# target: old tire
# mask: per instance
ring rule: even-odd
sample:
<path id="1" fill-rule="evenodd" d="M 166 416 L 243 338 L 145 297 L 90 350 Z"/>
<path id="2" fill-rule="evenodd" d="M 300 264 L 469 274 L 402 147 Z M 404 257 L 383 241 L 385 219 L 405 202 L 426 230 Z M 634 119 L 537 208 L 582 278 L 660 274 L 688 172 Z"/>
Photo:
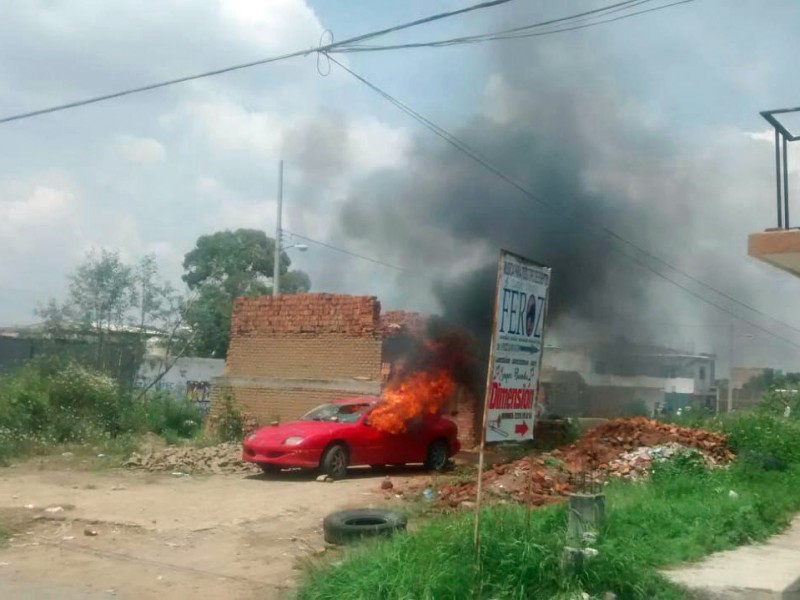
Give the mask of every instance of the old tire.
<path id="1" fill-rule="evenodd" d="M 368 537 L 390 536 L 397 531 L 405 530 L 407 525 L 407 518 L 398 512 L 386 510 L 366 509 L 342 511 L 330 514 L 323 519 L 323 528 L 325 541 L 332 544 L 342 545 Z"/>
<path id="2" fill-rule="evenodd" d="M 447 467 L 449 450 L 447 442 L 444 440 L 434 440 L 429 446 L 427 456 L 425 463 L 425 467 L 430 470 L 437 471 L 442 471 Z"/>
<path id="3" fill-rule="evenodd" d="M 320 464 L 321 471 L 334 479 L 340 479 L 345 477 L 347 473 L 348 459 L 347 449 L 342 444 L 334 444 L 327 449 L 324 454 Z"/>

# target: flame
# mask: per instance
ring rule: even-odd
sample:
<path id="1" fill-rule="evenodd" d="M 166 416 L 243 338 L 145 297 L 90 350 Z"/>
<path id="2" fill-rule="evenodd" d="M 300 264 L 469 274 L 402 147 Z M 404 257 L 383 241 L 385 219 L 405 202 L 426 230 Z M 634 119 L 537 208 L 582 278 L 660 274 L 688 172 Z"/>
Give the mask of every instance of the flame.
<path id="1" fill-rule="evenodd" d="M 398 434 L 406 431 L 408 422 L 417 417 L 438 412 L 455 390 L 455 383 L 451 375 L 445 370 L 418 371 L 389 384 L 383 393 L 381 401 L 369 417 L 369 425 L 388 433 Z"/>

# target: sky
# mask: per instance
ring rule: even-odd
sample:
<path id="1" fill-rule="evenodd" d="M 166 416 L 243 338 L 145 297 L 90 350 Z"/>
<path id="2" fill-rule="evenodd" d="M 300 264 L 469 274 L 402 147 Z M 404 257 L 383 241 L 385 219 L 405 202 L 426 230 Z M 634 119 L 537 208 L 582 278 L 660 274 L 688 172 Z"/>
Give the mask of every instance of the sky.
<path id="1" fill-rule="evenodd" d="M 377 295 L 385 307 L 440 312 L 447 301 L 435 292 L 437 282 L 482 265 L 506 242 L 502 233 L 469 237 L 412 205 L 417 179 L 421 191 L 427 167 L 460 160 L 444 143 L 334 65 L 319 63 L 314 54 L 75 109 L 0 125 L 0 326 L 35 321 L 34 308 L 52 297 L 64 298 L 68 275 L 91 249 L 113 248 L 128 262 L 155 252 L 162 273 L 179 286 L 183 258 L 198 236 L 227 228 L 275 228 L 277 161 L 285 160 L 284 228 L 404 268 L 402 272 L 312 244 L 307 253 L 289 250 L 295 266 L 310 273 L 313 290 Z M 561 135 L 581 152 L 573 184 L 614 199 L 602 215 L 626 236 L 710 284 L 800 328 L 796 300 L 800 281 L 747 257 L 747 234 L 775 225 L 773 149 L 759 110 L 800 105 L 795 63 L 800 9 L 794 0 L 702 0 L 601 26 L 538 38 L 455 47 L 346 55 L 346 65 L 445 128 L 499 157 L 516 126 L 557 139 Z M 326 29 L 336 40 L 470 4 L 469 0 L 395 2 L 352 0 L 30 0 L 6 5 L 0 22 L 0 117 L 318 45 Z M 659 309 L 642 317 L 660 324 L 654 342 L 719 354 L 724 367 L 732 318 L 645 272 L 646 301 Z M 475 34 L 575 13 L 612 1 L 520 0 L 386 37 L 381 42 L 406 42 Z M 741 321 L 734 321 L 736 362 L 800 370 L 798 350 Z M 502 182 L 476 165 L 469 167 L 476 186 L 500 197 Z M 784 335 L 799 336 L 756 315 L 738 311 L 748 318 Z"/>

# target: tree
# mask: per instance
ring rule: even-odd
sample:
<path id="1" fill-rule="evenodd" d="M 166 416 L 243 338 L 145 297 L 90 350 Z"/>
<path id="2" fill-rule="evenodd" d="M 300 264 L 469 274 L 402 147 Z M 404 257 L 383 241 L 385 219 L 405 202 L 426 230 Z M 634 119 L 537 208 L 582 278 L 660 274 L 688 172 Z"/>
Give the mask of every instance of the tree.
<path id="1" fill-rule="evenodd" d="M 222 357 L 226 355 L 229 341 L 231 312 L 234 299 L 241 296 L 256 296 L 270 293 L 274 266 L 275 241 L 260 230 L 239 229 L 235 231 L 226 230 L 199 237 L 194 248 L 186 254 L 183 265 L 186 272 L 182 277 L 189 289 L 197 292 L 197 297 L 187 314 L 187 321 L 195 332 L 195 352 L 200 355 Z M 310 290 L 310 279 L 305 272 L 290 269 L 291 262 L 286 252 L 281 252 L 280 265 L 282 283 L 281 293 L 304 292 Z"/>
<path id="2" fill-rule="evenodd" d="M 51 339 L 77 338 L 90 342 L 94 350 L 94 367 L 105 369 L 109 341 L 113 339 L 118 348 L 114 359 L 118 364 L 122 362 L 122 346 L 134 353 L 137 369 L 148 340 L 155 335 L 160 337 L 169 355 L 187 349 L 177 350 L 186 343 L 183 322 L 186 302 L 171 285 L 160 277 L 155 257 L 147 254 L 135 267 L 125 264 L 116 252 L 103 249 L 98 252 L 92 250 L 69 278 L 69 295 L 62 305 L 52 298 L 46 306 L 37 310 L 37 314 L 45 319 L 45 329 Z"/>

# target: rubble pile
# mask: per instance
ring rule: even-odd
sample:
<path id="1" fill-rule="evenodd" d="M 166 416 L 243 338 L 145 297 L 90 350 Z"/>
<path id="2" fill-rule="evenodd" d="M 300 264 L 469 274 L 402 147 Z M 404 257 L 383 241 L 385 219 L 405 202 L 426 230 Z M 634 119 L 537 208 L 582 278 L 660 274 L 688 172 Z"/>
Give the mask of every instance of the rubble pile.
<path id="1" fill-rule="evenodd" d="M 123 465 L 127 467 L 143 469 L 151 471 L 169 471 L 175 473 L 212 473 L 217 474 L 259 472 L 259 467 L 241 460 L 242 443 L 230 442 L 202 448 L 183 446 L 173 446 L 147 453 L 134 453 Z"/>
<path id="2" fill-rule="evenodd" d="M 735 458 L 723 435 L 669 424 L 646 418 L 630 418 L 613 420 L 587 431 L 576 443 L 547 453 L 493 466 L 483 473 L 483 487 L 486 499 L 490 502 L 513 502 L 526 503 L 536 506 L 562 501 L 567 493 L 598 485 L 610 477 L 638 480 L 648 477 L 652 464 L 692 450 L 698 451 L 709 467 L 725 465 Z M 472 479 L 452 482 L 439 486 L 435 498 L 440 505 L 453 508 L 472 506 L 476 498 L 477 483 Z"/>
<path id="3" fill-rule="evenodd" d="M 703 459 L 708 467 L 712 468 L 724 465 L 726 463 L 703 451 L 686 447 L 674 442 L 652 447 L 644 446 L 621 454 L 618 458 L 612 460 L 602 469 L 597 469 L 592 472 L 592 480 L 601 480 L 610 476 L 637 481 L 649 478 L 650 468 L 654 463 L 666 461 L 674 457 L 692 452 L 698 453 Z"/>
<path id="4" fill-rule="evenodd" d="M 716 464 L 725 464 L 731 461 L 734 457 L 728 446 L 724 435 L 716 433 L 674 425 L 643 417 L 623 419 L 615 419 L 589 430 L 574 444 L 551 452 L 552 456 L 561 460 L 571 472 L 586 471 L 608 471 L 610 463 L 625 453 L 635 451 L 641 448 L 653 448 L 667 444 L 673 443 L 686 448 L 696 448 Z"/>
<path id="5" fill-rule="evenodd" d="M 499 464 L 484 472 L 483 479 L 484 490 L 487 499 L 501 502 L 510 501 L 538 506 L 561 501 L 564 495 L 572 491 L 572 487 L 569 481 L 569 474 L 554 463 L 548 465 L 545 457 L 526 457 L 508 464 Z M 476 499 L 476 481 L 471 480 L 445 484 L 438 489 L 438 503 L 453 508 L 460 506 L 470 506 Z"/>

